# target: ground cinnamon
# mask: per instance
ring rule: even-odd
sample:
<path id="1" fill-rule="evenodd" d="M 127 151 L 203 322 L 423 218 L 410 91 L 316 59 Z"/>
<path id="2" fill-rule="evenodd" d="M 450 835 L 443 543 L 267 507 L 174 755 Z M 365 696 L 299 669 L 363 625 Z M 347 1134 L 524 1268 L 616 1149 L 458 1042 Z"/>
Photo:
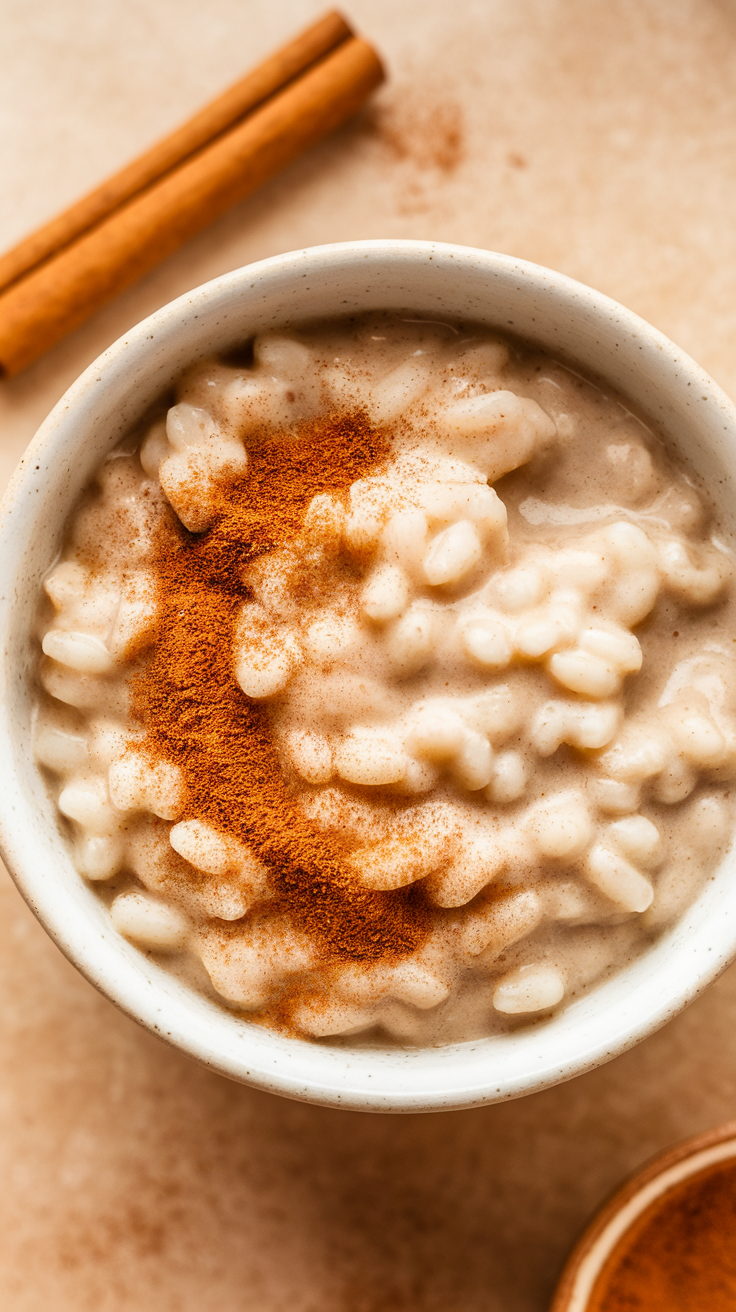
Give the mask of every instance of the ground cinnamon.
<path id="1" fill-rule="evenodd" d="M 270 441 L 252 450 L 246 476 L 221 484 L 216 522 L 209 531 L 193 536 L 171 515 L 164 520 L 155 548 L 154 565 L 158 580 L 158 625 L 153 653 L 132 684 L 132 715 L 147 728 L 147 751 L 181 767 L 188 793 L 184 818 L 198 818 L 246 842 L 269 867 L 277 905 L 311 938 L 325 961 L 394 959 L 417 948 L 428 934 L 430 914 L 417 887 L 391 892 L 372 892 L 359 887 L 345 864 L 341 844 L 318 830 L 296 807 L 274 742 L 267 709 L 244 696 L 233 674 L 233 628 L 248 591 L 242 572 L 248 563 L 292 540 L 312 497 L 325 491 L 340 494 L 388 454 L 388 440 L 361 415 L 317 420 L 304 428 L 297 441 Z"/>
<path id="2" fill-rule="evenodd" d="M 732 1162 L 699 1174 L 668 1192 L 651 1210 L 647 1211 L 614 1253 L 597 1281 L 588 1305 L 590 1312 L 732 1312 L 736 1305 L 736 1169 Z"/>

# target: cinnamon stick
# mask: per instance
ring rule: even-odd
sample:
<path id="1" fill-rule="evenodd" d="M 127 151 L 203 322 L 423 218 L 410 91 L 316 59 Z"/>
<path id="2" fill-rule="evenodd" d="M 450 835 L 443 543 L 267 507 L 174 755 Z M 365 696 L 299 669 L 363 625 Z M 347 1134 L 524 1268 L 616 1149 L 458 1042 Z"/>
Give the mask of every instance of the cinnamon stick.
<path id="1" fill-rule="evenodd" d="M 331 12 L 271 56 L 200 111 L 191 119 L 56 217 L 0 257 L 0 291 L 75 239 L 151 183 L 180 164 L 189 156 L 230 127 L 351 36 L 353 32 L 339 12 Z"/>
<path id="2" fill-rule="evenodd" d="M 313 143 L 354 114 L 385 75 L 378 56 L 367 42 L 351 36 L 242 120 L 119 207 L 79 237 L 0 294 L 0 367 L 7 376 L 18 373 L 125 288 L 132 284 L 234 204 L 242 200 Z"/>

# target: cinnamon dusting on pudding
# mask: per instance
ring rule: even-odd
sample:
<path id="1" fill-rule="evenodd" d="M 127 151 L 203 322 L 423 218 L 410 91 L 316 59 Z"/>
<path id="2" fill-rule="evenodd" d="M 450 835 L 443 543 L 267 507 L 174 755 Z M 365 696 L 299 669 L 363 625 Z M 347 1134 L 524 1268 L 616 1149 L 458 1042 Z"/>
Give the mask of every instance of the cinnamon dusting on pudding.
<path id="1" fill-rule="evenodd" d="M 294 540 L 311 499 L 319 493 L 344 494 L 353 482 L 388 456 L 387 435 L 371 426 L 364 414 L 320 419 L 303 427 L 296 438 L 272 440 L 252 450 L 245 476 L 221 481 L 214 524 L 202 534 L 190 534 L 170 512 L 159 529 L 153 561 L 158 591 L 158 617 L 153 655 L 132 683 L 132 713 L 148 734 L 143 748 L 152 761 L 168 761 L 182 770 L 188 796 L 182 818 L 196 818 L 244 842 L 267 867 L 273 895 L 267 910 L 283 913 L 315 943 L 324 962 L 392 960 L 418 949 L 429 931 L 430 917 L 420 886 L 379 893 L 360 888 L 345 861 L 346 845 L 318 831 L 297 806 L 278 754 L 266 706 L 243 695 L 233 672 L 233 629 L 249 589 L 242 576 L 248 564 Z M 306 582 L 319 597 L 334 581 L 335 563 L 317 550 L 301 562 Z"/>
<path id="2" fill-rule="evenodd" d="M 728 785 L 736 770 L 736 692 L 731 552 L 719 541 L 689 477 L 668 461 L 656 438 L 614 401 L 541 354 L 473 327 L 382 315 L 258 337 L 242 359 L 202 361 L 182 377 L 166 417 L 152 419 L 138 448 L 117 450 L 101 467 L 73 517 L 62 556 L 44 583 L 56 617 L 45 625 L 35 756 L 52 775 L 80 874 L 100 887 L 116 930 L 147 951 L 170 954 L 171 968 L 262 1020 L 320 1038 L 379 1029 L 401 1043 L 450 1042 L 510 1029 L 546 1014 L 642 952 L 688 903 L 723 849 L 732 820 Z"/>

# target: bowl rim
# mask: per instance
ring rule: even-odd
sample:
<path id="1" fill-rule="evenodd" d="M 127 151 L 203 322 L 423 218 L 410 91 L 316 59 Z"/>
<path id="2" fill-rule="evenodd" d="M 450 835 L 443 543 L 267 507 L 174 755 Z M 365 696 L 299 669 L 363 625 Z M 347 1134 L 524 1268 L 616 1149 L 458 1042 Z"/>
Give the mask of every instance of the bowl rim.
<path id="1" fill-rule="evenodd" d="M 16 673 L 4 657 L 0 677 L 0 762 L 10 763 L 0 795 L 0 847 L 19 891 L 62 952 L 98 990 L 138 1023 L 203 1064 L 231 1078 L 288 1097 L 363 1111 L 414 1112 L 471 1107 L 526 1095 L 574 1077 L 622 1053 L 671 1019 L 726 968 L 736 954 L 736 910 L 724 909 L 711 942 L 694 947 L 683 939 L 676 985 L 662 997 L 651 989 L 646 1006 L 637 990 L 649 977 L 636 962 L 614 978 L 629 980 L 631 997 L 609 1008 L 614 1018 L 607 1030 L 582 998 L 562 1013 L 584 1023 L 585 1043 L 561 1057 L 549 1044 L 522 1065 L 513 1056 L 514 1035 L 425 1049 L 389 1050 L 333 1046 L 277 1036 L 189 993 L 186 1006 L 178 1006 L 170 974 L 114 933 L 84 902 L 85 925 L 73 919 L 83 901 L 67 895 L 37 867 L 21 826 L 33 832 L 32 811 L 19 784 L 16 747 L 9 716 L 9 692 Z M 507 255 L 445 243 L 386 239 L 329 244 L 277 255 L 223 275 L 173 300 L 119 338 L 75 380 L 36 433 L 0 503 L 0 633 L 8 627 L 17 579 L 13 571 L 19 550 L 14 520 L 28 513 L 34 487 L 34 469 L 55 450 L 62 451 L 77 415 L 95 407 L 97 395 L 151 350 L 150 342 L 173 340 L 195 319 L 224 317 L 233 300 L 261 285 L 291 284 L 322 268 L 365 269 L 365 261 L 407 274 L 434 261 L 434 269 L 477 271 L 516 288 L 524 283 L 595 325 L 605 325 L 637 360 L 644 358 L 672 371 L 689 403 L 700 398 L 712 428 L 723 427 L 731 443 L 736 467 L 736 410 L 730 400 L 693 360 L 644 320 L 606 296 L 565 275 Z M 586 998 L 610 996 L 610 980 L 591 991 Z M 53 861 L 71 865 L 58 838 Z M 554 1020 L 543 1023 L 554 1040 Z M 228 1017 L 226 1035 L 218 1020 Z M 502 1070 L 491 1058 L 490 1043 Z M 36 863 L 42 848 L 36 841 Z"/>
<path id="2" fill-rule="evenodd" d="M 653 1157 L 616 1189 L 590 1221 L 575 1245 L 562 1271 L 549 1312 L 586 1312 L 598 1277 L 605 1263 L 624 1239 L 633 1224 L 662 1196 L 696 1174 L 736 1157 L 736 1119 L 712 1130 L 691 1137 Z"/>

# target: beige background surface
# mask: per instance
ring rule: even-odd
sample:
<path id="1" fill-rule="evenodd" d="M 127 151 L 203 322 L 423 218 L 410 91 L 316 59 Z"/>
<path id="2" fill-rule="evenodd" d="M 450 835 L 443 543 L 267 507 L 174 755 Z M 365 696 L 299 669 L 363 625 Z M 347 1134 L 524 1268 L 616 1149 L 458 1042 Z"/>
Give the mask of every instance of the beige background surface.
<path id="1" fill-rule="evenodd" d="M 7 1312 L 283 1312 L 542 1312 L 567 1249 L 591 1210 L 620 1178 L 658 1148 L 736 1115 L 736 967 L 680 1018 L 630 1054 L 566 1086 L 511 1104 L 462 1113 L 399 1118 L 332 1112 L 270 1098 L 214 1077 L 145 1035 L 93 991 L 57 953 L 4 875 L 0 890 L 0 1301 Z M 370 236 L 432 237 L 494 248 L 560 268 L 629 304 L 682 344 L 736 396 L 736 6 L 735 0 L 349 0 L 349 13 L 385 54 L 392 76 L 373 109 L 218 224 L 21 377 L 0 385 L 0 474 L 6 479 L 38 423 L 79 371 L 128 326 L 190 286 L 247 261 L 305 244 Z M 9 244 L 176 123 L 319 11 L 306 0 L 0 0 L 3 78 L 0 84 L 0 247 Z"/>

